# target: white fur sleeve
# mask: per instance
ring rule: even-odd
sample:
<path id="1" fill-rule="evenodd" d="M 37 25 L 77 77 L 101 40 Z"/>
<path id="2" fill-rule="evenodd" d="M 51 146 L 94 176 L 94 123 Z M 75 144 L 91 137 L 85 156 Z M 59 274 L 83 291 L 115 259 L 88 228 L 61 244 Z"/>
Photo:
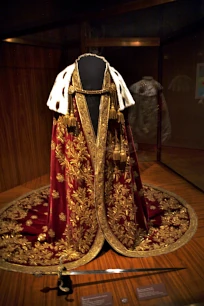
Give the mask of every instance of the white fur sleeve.
<path id="1" fill-rule="evenodd" d="M 68 90 L 72 74 L 76 64 L 72 64 L 59 73 L 56 78 L 47 102 L 47 107 L 48 105 L 49 109 L 54 111 L 65 115 L 67 113 L 68 107 Z"/>
<path id="2" fill-rule="evenodd" d="M 135 102 L 123 78 L 117 70 L 112 67 L 110 67 L 110 72 L 117 89 L 118 100 L 120 108 L 121 111 L 128 107 L 129 107 L 135 104 Z"/>

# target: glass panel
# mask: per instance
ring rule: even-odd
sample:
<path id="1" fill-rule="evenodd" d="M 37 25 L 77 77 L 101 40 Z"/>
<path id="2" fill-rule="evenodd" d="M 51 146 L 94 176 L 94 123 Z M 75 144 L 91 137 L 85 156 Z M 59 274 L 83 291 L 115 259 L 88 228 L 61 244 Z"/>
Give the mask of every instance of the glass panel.
<path id="1" fill-rule="evenodd" d="M 119 70 L 130 90 L 133 85 L 134 85 L 142 80 L 145 76 L 149 76 L 155 80 L 158 80 L 158 47 L 142 47 L 138 48 L 134 47 L 104 47 L 101 54 L 108 60 L 115 69 Z M 131 108 L 130 112 L 132 112 L 133 119 L 131 121 L 132 130 L 139 161 L 155 161 L 157 149 L 156 145 L 157 141 L 157 97 L 155 97 L 153 108 L 151 108 L 152 98 L 145 102 L 149 103 L 150 107 L 142 108 L 142 104 L 137 98 L 135 94 L 131 91 L 138 107 Z M 138 111 L 140 112 L 139 116 L 140 124 L 138 122 Z M 146 133 L 141 129 L 147 128 Z M 137 132 L 139 128 L 141 132 Z M 140 122 L 146 120 L 146 122 Z"/>
<path id="2" fill-rule="evenodd" d="M 204 190 L 204 102 L 204 31 L 186 36 L 164 46 L 163 51 L 163 81 L 164 91 L 168 106 L 172 128 L 172 134 L 170 139 L 162 145 L 161 161 L 201 189 Z"/>

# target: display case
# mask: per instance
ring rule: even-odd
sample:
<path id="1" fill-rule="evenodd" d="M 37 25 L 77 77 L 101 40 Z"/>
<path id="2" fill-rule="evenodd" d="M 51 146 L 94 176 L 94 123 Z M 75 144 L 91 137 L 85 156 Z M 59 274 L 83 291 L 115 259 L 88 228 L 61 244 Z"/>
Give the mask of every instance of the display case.
<path id="1" fill-rule="evenodd" d="M 199 21 L 194 27 L 188 28 L 171 39 L 167 40 L 162 46 L 162 81 L 166 98 L 168 102 L 169 113 L 171 118 L 172 132 L 171 137 L 167 142 L 162 144 L 161 151 L 161 162 L 192 183 L 204 191 L 204 139 L 203 135 L 204 127 L 204 39 L 203 22 Z"/>

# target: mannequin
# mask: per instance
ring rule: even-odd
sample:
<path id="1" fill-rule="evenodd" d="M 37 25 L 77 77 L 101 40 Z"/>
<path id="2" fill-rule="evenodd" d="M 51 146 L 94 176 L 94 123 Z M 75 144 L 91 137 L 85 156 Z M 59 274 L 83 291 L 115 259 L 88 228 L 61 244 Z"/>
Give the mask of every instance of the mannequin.
<path id="1" fill-rule="evenodd" d="M 171 126 L 168 109 L 161 84 L 154 80 L 152 76 L 144 76 L 141 80 L 137 82 L 130 86 L 130 91 L 135 101 L 135 105 L 130 109 L 129 118 L 130 124 L 132 128 L 133 133 L 135 142 L 146 142 L 155 143 L 157 138 L 158 111 L 159 103 L 161 104 L 162 118 L 162 128 L 161 132 L 162 142 L 164 142 L 168 140 L 171 134 Z"/>
<path id="2" fill-rule="evenodd" d="M 88 90 L 98 90 L 102 88 L 103 82 L 103 78 L 106 66 L 104 61 L 99 58 L 95 56 L 87 56 L 85 57 L 81 57 L 78 62 L 78 67 L 80 74 L 81 81 L 83 86 L 83 89 Z M 86 98 L 88 107 L 95 133 L 97 136 L 98 119 L 99 113 L 100 95 L 87 95 Z"/>

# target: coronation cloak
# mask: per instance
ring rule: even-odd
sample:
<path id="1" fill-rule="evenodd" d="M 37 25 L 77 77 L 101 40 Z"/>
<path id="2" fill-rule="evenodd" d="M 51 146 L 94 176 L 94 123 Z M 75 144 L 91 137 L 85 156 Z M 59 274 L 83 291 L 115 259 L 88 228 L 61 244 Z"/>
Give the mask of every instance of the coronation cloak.
<path id="1" fill-rule="evenodd" d="M 48 101 L 48 106 L 56 112 L 53 122 L 51 149 L 51 171 L 50 175 L 51 185 L 49 207 L 48 240 L 66 244 L 68 260 L 81 260 L 85 263 L 95 257 L 101 249 L 105 238 L 116 251 L 125 255 L 130 255 L 147 231 L 147 223 L 148 219 L 143 191 L 135 149 L 125 109 L 134 104 L 133 100 L 121 76 L 104 58 L 91 54 L 85 54 L 78 58 L 74 64 L 66 68 L 57 78 Z M 91 114 L 94 99 L 98 110 L 97 127 L 93 125 L 93 114 Z M 92 73 L 83 71 L 83 61 L 91 65 L 89 69 Z M 98 61 L 103 64 L 100 69 L 96 70 Z M 101 80 L 100 86 L 93 81 L 97 78 Z M 67 81 L 63 80 L 67 74 Z M 94 70 L 92 65 L 96 65 Z M 124 110 L 123 115 L 120 110 Z"/>
<path id="2" fill-rule="evenodd" d="M 186 243 L 195 232 L 197 225 L 197 218 L 191 207 L 184 200 L 172 193 L 153 186 L 141 183 L 137 158 L 131 133 L 127 118 L 126 108 L 135 104 L 122 78 L 116 70 L 110 66 L 104 58 L 89 54 L 85 54 L 78 58 L 74 64 L 68 67 L 58 75 L 54 86 L 49 98 L 48 106 L 55 111 L 54 115 L 51 146 L 51 158 L 50 185 L 31 192 L 17 199 L 1 210 L 0 215 L 0 266 L 13 271 L 28 272 L 32 274 L 57 271 L 63 260 L 64 268 L 69 270 L 85 264 L 94 258 L 102 248 L 105 239 L 117 252 L 130 257 L 143 257 L 159 255 L 174 251 Z"/>

